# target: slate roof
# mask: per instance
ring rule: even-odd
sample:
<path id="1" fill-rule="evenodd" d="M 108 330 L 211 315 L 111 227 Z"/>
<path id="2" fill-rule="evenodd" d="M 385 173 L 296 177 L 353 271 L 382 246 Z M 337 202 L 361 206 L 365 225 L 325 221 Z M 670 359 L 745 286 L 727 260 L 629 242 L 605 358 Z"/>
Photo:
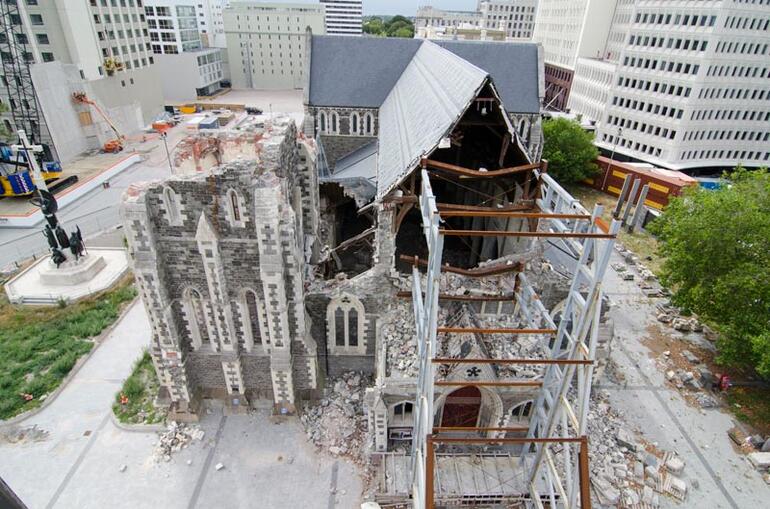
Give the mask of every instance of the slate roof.
<path id="1" fill-rule="evenodd" d="M 309 94 L 309 104 L 316 106 L 364 107 L 376 108 L 381 106 L 419 48 L 428 41 L 418 39 L 330 36 L 313 36 L 311 44 L 311 60 Z M 537 45 L 533 43 L 515 43 L 468 41 L 435 41 L 441 46 L 489 73 L 492 77 L 507 111 L 518 113 L 540 113 Z"/>
<path id="2" fill-rule="evenodd" d="M 434 41 L 439 45 L 488 72 L 492 77 L 507 112 L 524 113 L 539 113 L 540 109 L 537 45 L 532 43 L 517 43 L 474 41 Z"/>
<path id="3" fill-rule="evenodd" d="M 379 113 L 379 150 L 377 160 L 377 199 L 381 198 L 391 190 L 410 172 L 415 168 L 421 157 L 437 148 L 439 141 L 448 134 L 487 81 L 489 74 L 467 61 L 429 41 L 424 41 L 381 106 Z"/>
<path id="4" fill-rule="evenodd" d="M 334 36 L 313 36 L 311 46 L 309 104 L 319 106 L 364 107 L 379 108 L 416 52 L 422 41 L 417 39 Z"/>

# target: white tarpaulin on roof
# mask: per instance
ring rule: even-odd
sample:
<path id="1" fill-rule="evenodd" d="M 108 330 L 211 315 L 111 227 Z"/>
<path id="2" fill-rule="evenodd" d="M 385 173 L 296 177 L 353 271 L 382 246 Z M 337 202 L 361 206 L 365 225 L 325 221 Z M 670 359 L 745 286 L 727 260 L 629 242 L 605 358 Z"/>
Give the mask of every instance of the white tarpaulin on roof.
<path id="1" fill-rule="evenodd" d="M 419 163 L 421 157 L 433 151 L 442 137 L 446 136 L 482 88 L 488 76 L 486 72 L 454 54 L 429 41 L 424 41 L 381 106 L 379 114 L 379 151 L 377 163 L 377 199 L 381 199 L 405 178 Z"/>

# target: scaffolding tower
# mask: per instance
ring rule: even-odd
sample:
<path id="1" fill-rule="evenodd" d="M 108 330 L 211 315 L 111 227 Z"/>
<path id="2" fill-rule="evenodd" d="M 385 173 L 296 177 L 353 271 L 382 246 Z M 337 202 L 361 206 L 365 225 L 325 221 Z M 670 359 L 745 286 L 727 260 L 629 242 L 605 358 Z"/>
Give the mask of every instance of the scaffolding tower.
<path id="1" fill-rule="evenodd" d="M 22 3 L 14 0 L 1 0 L 0 5 L 0 17 L 2 24 L 0 31 L 0 59 L 2 63 L 3 77 L 9 100 L 9 108 L 16 130 L 24 130 L 30 138 L 31 143 L 46 143 L 55 154 L 51 137 L 41 111 L 30 72 L 30 65 L 35 62 L 34 54 L 28 48 L 28 34 L 32 32 L 24 29 L 28 19 Z"/>
<path id="2" fill-rule="evenodd" d="M 499 217 L 520 218 L 529 222 L 529 231 L 482 231 L 441 229 L 441 218 L 424 163 L 419 204 L 429 255 L 424 276 L 414 265 L 412 277 L 412 298 L 416 323 L 419 370 L 411 460 L 413 507 L 432 509 L 437 502 L 434 487 L 436 472 L 436 447 L 447 443 L 471 448 L 481 446 L 515 446 L 521 493 L 507 494 L 506 502 L 516 501 L 526 508 L 591 508 L 586 429 L 602 298 L 601 285 L 620 225 L 617 220 L 607 224 L 601 219 L 602 207 L 597 205 L 590 214 L 546 173 L 547 162 L 534 171 L 536 185 L 532 192 L 535 212 L 452 210 L 452 217 Z M 516 313 L 524 319 L 527 329 L 460 329 L 438 326 L 438 313 L 440 293 L 439 282 L 443 244 L 445 235 L 475 236 L 507 236 L 547 239 L 550 244 L 573 260 L 572 279 L 566 303 L 559 316 L 551 317 L 530 285 L 524 273 L 518 273 L 515 293 Z M 538 391 L 528 427 L 443 428 L 434 426 L 435 386 L 466 385 L 506 387 L 537 387 Z M 435 357 L 441 350 L 437 335 L 451 332 L 541 334 L 545 358 L 499 359 L 460 359 Z M 437 365 L 460 362 L 481 364 L 540 365 L 545 374 L 536 381 L 530 378 L 496 382 L 472 381 L 465 383 L 436 381 Z M 526 436 L 506 437 L 517 432 Z"/>

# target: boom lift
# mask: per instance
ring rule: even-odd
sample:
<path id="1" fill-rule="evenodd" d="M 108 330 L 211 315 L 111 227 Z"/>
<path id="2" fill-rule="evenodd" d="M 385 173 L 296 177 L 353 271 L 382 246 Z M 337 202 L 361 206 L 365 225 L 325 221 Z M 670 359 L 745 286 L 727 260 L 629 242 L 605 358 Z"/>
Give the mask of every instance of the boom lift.
<path id="1" fill-rule="evenodd" d="M 104 143 L 103 148 L 104 152 L 113 153 L 119 152 L 123 150 L 123 143 L 126 137 L 120 133 L 117 128 L 104 111 L 100 108 L 96 102 L 88 98 L 85 92 L 75 92 L 72 96 L 75 103 L 88 104 L 94 108 L 108 124 L 115 134 L 116 138 L 108 141 Z"/>

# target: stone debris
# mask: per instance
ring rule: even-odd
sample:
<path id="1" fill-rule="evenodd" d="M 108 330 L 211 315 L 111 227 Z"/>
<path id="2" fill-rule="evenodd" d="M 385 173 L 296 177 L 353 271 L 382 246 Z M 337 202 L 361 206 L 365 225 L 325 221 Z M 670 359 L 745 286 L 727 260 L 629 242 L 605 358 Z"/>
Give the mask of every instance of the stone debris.
<path id="1" fill-rule="evenodd" d="M 24 427 L 14 426 L 0 429 L 0 443 L 10 443 L 14 444 L 18 443 L 37 442 L 47 439 L 49 434 L 48 431 L 38 428 L 37 425 Z"/>
<path id="2" fill-rule="evenodd" d="M 346 456 L 362 466 L 368 464 L 365 457 L 366 427 L 366 420 L 363 414 L 363 399 L 365 388 L 371 383 L 366 377 L 356 372 L 347 372 L 328 385 L 325 391 L 325 396 L 316 406 L 306 406 L 300 420 L 309 439 L 318 447 L 327 451 L 334 456 Z"/>
<path id="3" fill-rule="evenodd" d="M 394 308 L 383 320 L 381 327 L 381 336 L 387 347 L 387 365 L 389 369 L 388 376 L 416 377 L 418 373 L 416 342 L 416 334 L 414 316 L 410 301 L 399 301 Z"/>
<path id="4" fill-rule="evenodd" d="M 128 465 L 124 464 L 119 467 L 119 472 L 125 472 L 127 468 L 127 466 Z"/>
<path id="5" fill-rule="evenodd" d="M 600 391 L 592 396 L 592 403 L 588 418 L 589 452 L 592 485 L 594 493 L 602 507 L 607 506 L 634 507 L 641 503 L 647 508 L 656 508 L 661 506 L 660 494 L 683 500 L 686 495 L 687 483 L 678 476 L 684 471 L 684 461 L 675 454 L 660 451 L 641 440 L 636 436 L 609 403 L 606 392 Z"/>
<path id="6" fill-rule="evenodd" d="M 215 465 L 215 470 L 218 471 L 219 471 L 225 468 L 224 464 L 220 462 Z"/>
<path id="7" fill-rule="evenodd" d="M 751 464 L 758 470 L 770 470 L 770 452 L 754 452 L 749 454 L 748 455 L 748 459 Z"/>
<path id="8" fill-rule="evenodd" d="M 186 447 L 194 441 L 201 441 L 205 435 L 205 432 L 197 426 L 171 421 L 168 425 L 165 431 L 159 433 L 159 439 L 155 446 L 153 453 L 153 457 L 156 462 L 164 461 L 166 462 L 170 461 L 173 454 Z"/>

